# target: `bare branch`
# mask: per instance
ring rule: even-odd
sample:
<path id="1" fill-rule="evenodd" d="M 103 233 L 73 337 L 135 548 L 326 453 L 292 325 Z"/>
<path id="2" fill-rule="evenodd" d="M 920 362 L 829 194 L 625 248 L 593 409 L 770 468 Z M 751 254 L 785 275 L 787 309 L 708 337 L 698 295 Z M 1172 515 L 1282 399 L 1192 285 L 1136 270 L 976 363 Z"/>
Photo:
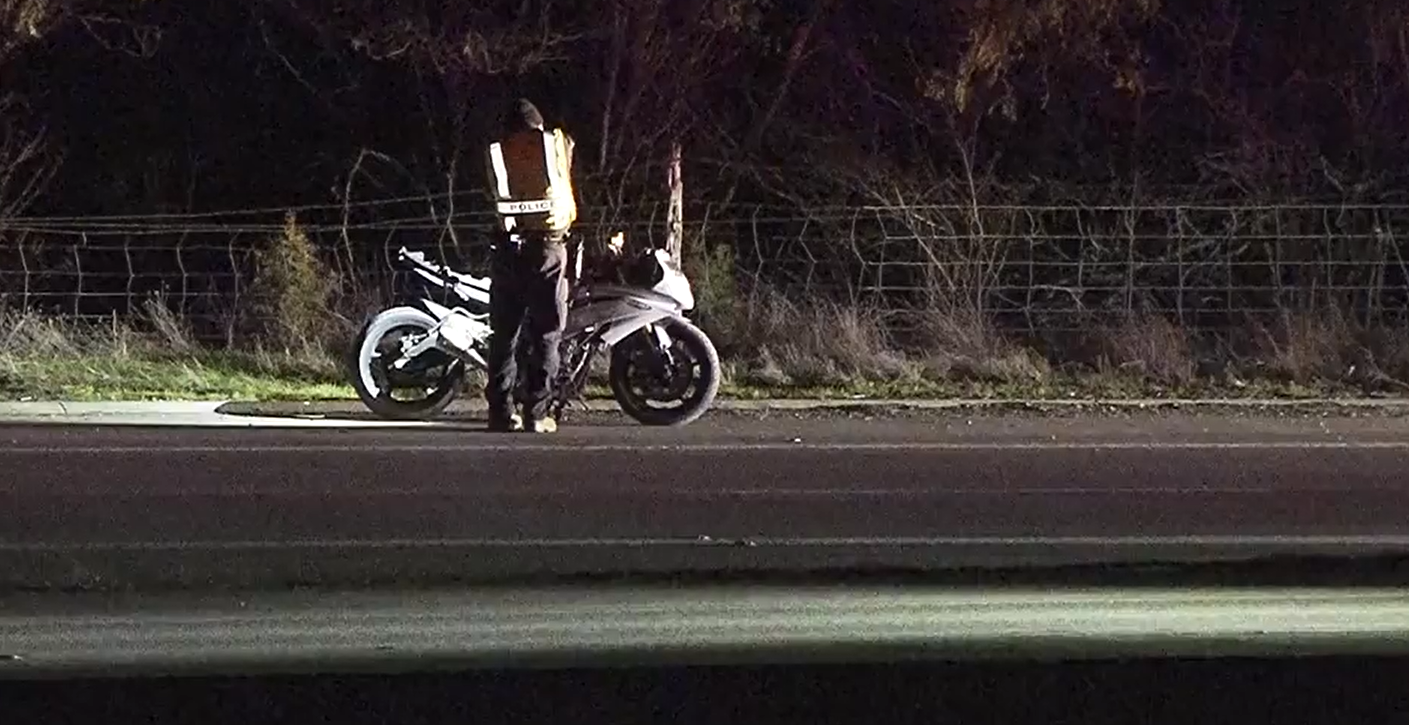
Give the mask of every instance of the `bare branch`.
<path id="1" fill-rule="evenodd" d="M 46 132 L 44 128 L 28 129 L 23 122 L 28 108 L 16 95 L 0 96 L 0 116 L 9 121 L 0 128 L 0 222 L 20 216 L 32 204 L 55 174 L 62 159 L 46 145 Z"/>

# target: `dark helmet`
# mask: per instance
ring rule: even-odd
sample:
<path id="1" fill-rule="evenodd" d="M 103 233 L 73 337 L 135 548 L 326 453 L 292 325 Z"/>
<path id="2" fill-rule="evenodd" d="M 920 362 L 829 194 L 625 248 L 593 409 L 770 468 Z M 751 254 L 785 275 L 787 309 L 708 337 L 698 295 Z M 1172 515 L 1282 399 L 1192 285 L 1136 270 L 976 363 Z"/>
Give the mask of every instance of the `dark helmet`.
<path id="1" fill-rule="evenodd" d="M 508 112 L 506 120 L 507 127 L 512 130 L 535 128 L 542 128 L 544 124 L 543 117 L 535 105 L 526 98 L 518 98 L 511 106 Z"/>

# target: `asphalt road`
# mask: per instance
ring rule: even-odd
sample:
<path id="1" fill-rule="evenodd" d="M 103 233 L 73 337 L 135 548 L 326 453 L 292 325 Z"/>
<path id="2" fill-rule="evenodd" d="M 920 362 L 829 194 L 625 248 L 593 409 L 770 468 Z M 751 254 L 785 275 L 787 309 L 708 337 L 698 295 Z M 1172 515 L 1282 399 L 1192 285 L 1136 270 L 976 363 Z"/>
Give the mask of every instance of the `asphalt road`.
<path id="1" fill-rule="evenodd" d="M 551 436 L 488 434 L 471 425 L 428 429 L 195 429 L 71 426 L 0 426 L 0 585 L 105 587 L 397 583 L 550 571 L 571 573 L 633 569 L 991 564 L 1138 557 L 1199 556 L 1293 548 L 1409 547 L 1409 418 L 1391 417 L 1170 416 L 1035 418 L 934 413 L 891 417 L 717 414 L 683 430 L 652 429 L 594 415 Z"/>

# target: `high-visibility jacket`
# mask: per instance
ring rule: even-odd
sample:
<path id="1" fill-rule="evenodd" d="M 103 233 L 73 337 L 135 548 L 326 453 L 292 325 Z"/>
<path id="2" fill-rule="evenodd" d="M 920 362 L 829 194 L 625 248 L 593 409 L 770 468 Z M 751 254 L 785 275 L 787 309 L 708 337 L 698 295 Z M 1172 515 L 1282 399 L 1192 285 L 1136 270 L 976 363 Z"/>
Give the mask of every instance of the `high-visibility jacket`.
<path id="1" fill-rule="evenodd" d="M 526 129 L 513 132 L 488 146 L 486 156 L 491 195 L 495 202 L 495 209 L 505 231 L 531 231 L 566 232 L 576 220 L 577 214 L 571 175 L 574 140 L 560 129 L 545 131 L 537 129 Z"/>

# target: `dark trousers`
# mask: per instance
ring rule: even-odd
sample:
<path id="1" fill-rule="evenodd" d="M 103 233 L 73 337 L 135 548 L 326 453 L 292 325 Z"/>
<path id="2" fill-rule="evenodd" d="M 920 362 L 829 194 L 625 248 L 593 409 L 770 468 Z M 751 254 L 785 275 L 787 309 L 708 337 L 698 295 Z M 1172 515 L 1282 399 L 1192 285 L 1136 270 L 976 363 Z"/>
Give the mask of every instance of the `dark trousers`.
<path id="1" fill-rule="evenodd" d="M 489 380 L 485 393 L 491 419 L 506 420 L 512 412 L 515 402 L 522 403 L 526 420 L 542 419 L 548 412 L 548 400 L 559 369 L 559 346 L 567 315 L 566 246 L 560 239 L 529 236 L 517 246 L 505 237 L 497 242 L 491 266 L 490 322 L 492 333 L 487 358 Z"/>

